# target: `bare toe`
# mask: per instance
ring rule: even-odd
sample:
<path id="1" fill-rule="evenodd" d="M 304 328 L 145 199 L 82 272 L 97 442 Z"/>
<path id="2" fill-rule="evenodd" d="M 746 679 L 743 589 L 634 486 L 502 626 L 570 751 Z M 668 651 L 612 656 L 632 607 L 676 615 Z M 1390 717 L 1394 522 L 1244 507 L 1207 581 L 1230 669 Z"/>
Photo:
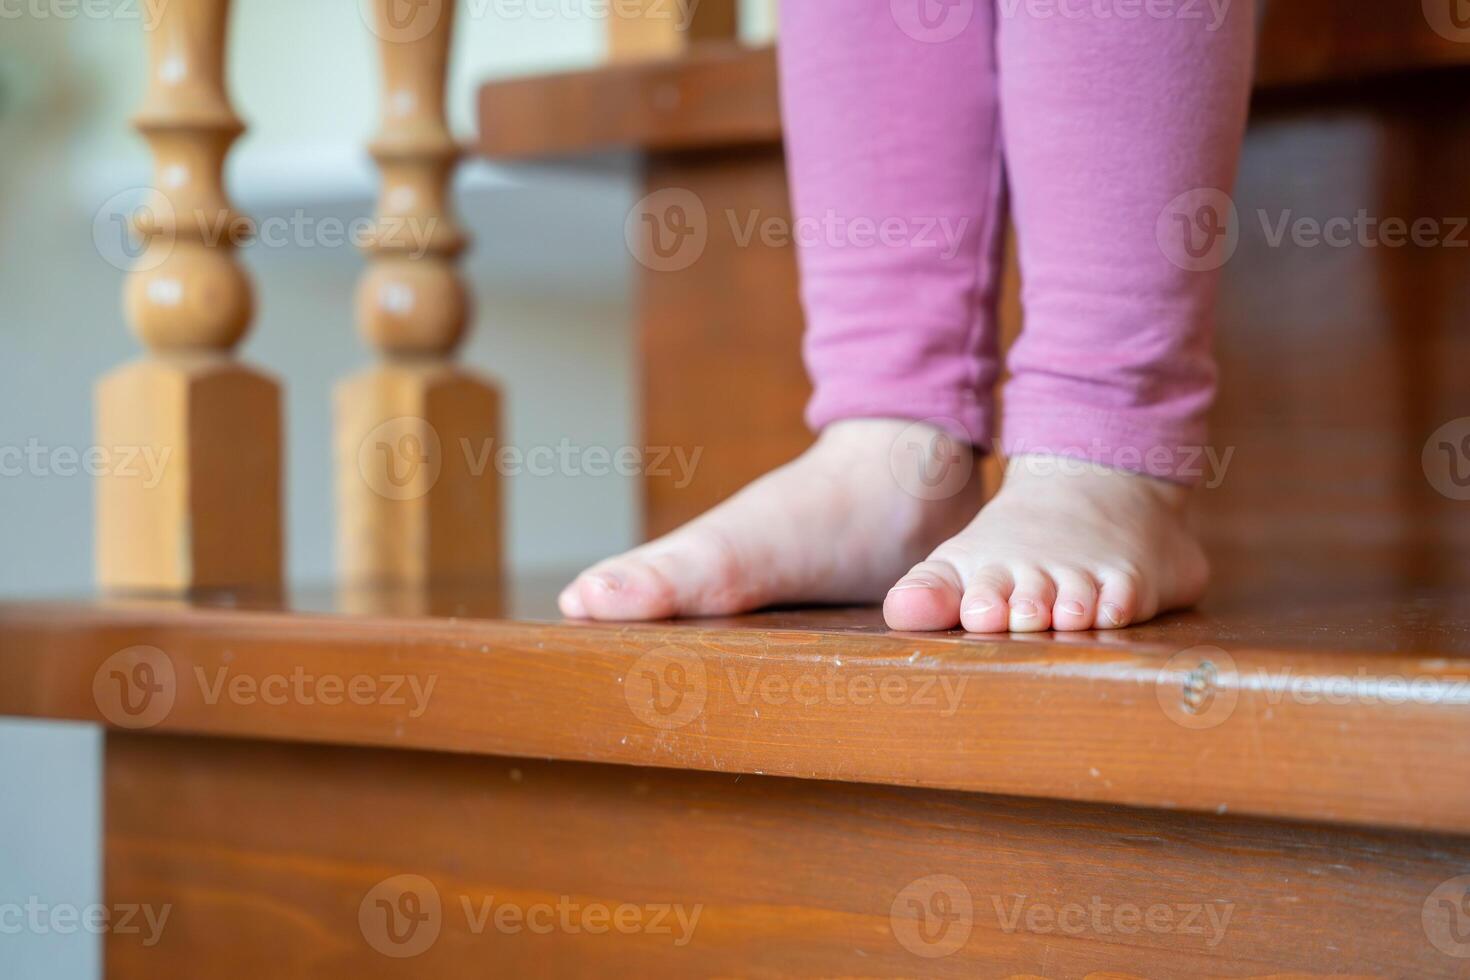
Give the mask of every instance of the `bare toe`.
<path id="1" fill-rule="evenodd" d="M 1016 585 L 1009 601 L 1009 629 L 1013 632 L 1036 632 L 1048 630 L 1051 626 L 1051 610 L 1056 598 L 1056 586 L 1046 573 L 1036 568 L 1026 568 L 1014 571 Z"/>
<path id="2" fill-rule="evenodd" d="M 1112 629 L 1124 627 L 1140 618 L 1140 590 L 1138 578 L 1134 575 L 1118 572 L 1106 572 L 1101 577 L 1096 623 L 1098 629 Z"/>
<path id="3" fill-rule="evenodd" d="M 916 565 L 892 587 L 885 598 L 883 608 L 885 621 L 890 629 L 910 631 L 931 631 L 953 629 L 960 621 L 960 600 L 963 589 L 958 572 L 947 562 L 929 560 Z"/>
<path id="4" fill-rule="evenodd" d="M 1002 488 L 961 532 L 940 546 L 933 555 L 959 571 L 967 587 L 960 601 L 959 618 L 966 630 L 979 633 L 1116 629 L 1147 620 L 1162 611 L 1188 606 L 1199 599 L 1208 581 L 1208 564 L 1185 519 L 1188 489 L 1119 470 L 1019 467 L 1013 460 Z M 931 589 L 917 592 L 934 608 L 922 610 L 934 620 L 932 628 L 952 625 L 947 591 Z M 910 617 L 894 592 L 888 605 L 890 623 Z"/>
<path id="5" fill-rule="evenodd" d="M 961 619 L 964 627 L 968 632 L 985 633 L 1004 632 L 1008 630 L 1008 599 L 1012 592 L 1014 584 L 1011 574 L 1002 566 L 986 566 L 971 576 L 961 604 Z"/>
<path id="6" fill-rule="evenodd" d="M 972 480 L 962 491 L 932 500 L 896 478 L 894 452 L 899 440 L 912 434 L 916 424 L 899 419 L 849 419 L 830 424 L 802 456 L 766 474 L 698 518 L 647 544 L 588 569 L 558 599 L 564 616 L 623 621 L 688 616 L 734 615 L 769 604 L 866 604 L 879 600 L 903 572 L 972 519 L 981 500 L 980 480 Z M 958 584 L 951 595 L 896 592 L 891 620 L 899 628 L 944 629 L 958 621 Z"/>
<path id="7" fill-rule="evenodd" d="M 642 560 L 626 556 L 620 559 L 598 565 L 581 575 L 574 584 L 587 615 L 600 620 L 642 620 L 666 618 L 676 613 L 676 592 L 662 574 Z"/>
<path id="8" fill-rule="evenodd" d="M 1097 616 L 1098 591 L 1096 583 L 1089 574 L 1073 568 L 1059 568 L 1051 570 L 1051 576 L 1057 587 L 1057 598 L 1052 610 L 1052 629 L 1060 631 L 1075 631 L 1092 629 Z"/>
<path id="9" fill-rule="evenodd" d="M 574 581 L 563 589 L 559 595 L 557 601 L 560 612 L 567 618 L 580 619 L 588 618 L 589 615 L 580 595 L 580 587 L 578 582 Z"/>

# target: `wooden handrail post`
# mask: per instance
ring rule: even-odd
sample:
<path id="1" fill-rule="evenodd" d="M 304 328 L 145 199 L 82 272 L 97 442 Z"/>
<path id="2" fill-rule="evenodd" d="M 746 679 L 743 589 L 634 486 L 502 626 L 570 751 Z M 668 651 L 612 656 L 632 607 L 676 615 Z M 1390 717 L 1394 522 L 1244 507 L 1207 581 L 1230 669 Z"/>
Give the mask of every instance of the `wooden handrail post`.
<path id="1" fill-rule="evenodd" d="M 734 42 L 738 34 L 738 0 L 620 0 L 611 4 L 607 27 L 608 60 L 619 63 L 673 58 L 688 54 L 693 46 L 708 42 Z"/>
<path id="2" fill-rule="evenodd" d="M 98 445 L 119 463 L 98 479 L 96 554 L 98 581 L 104 588 L 148 591 L 279 585 L 281 574 L 281 419 L 279 387 L 272 379 L 232 359 L 230 352 L 248 330 L 253 311 L 252 287 L 234 252 L 249 230 L 224 193 L 221 168 L 228 149 L 243 130 L 225 90 L 224 67 L 230 0 L 168 0 L 150 31 L 148 94 L 133 123 L 152 149 L 155 164 L 154 187 L 132 222 L 145 245 L 125 284 L 124 303 L 129 324 L 150 352 L 104 376 L 96 390 Z M 128 459 L 150 459 L 150 466 L 121 465 Z"/>
<path id="3" fill-rule="evenodd" d="M 376 226 L 367 250 L 370 264 L 359 285 L 356 308 L 360 329 L 384 360 L 340 384 L 337 391 L 338 555 L 344 583 L 404 585 L 497 578 L 500 568 L 500 488 L 495 465 L 500 399 L 493 385 L 457 367 L 450 358 L 464 333 L 470 310 L 469 295 L 455 263 L 467 240 L 450 213 L 449 185 L 460 151 L 446 124 L 444 97 L 454 11 L 452 0 L 366 0 L 367 21 L 377 39 L 382 69 L 381 129 L 369 147 L 383 174 Z"/>

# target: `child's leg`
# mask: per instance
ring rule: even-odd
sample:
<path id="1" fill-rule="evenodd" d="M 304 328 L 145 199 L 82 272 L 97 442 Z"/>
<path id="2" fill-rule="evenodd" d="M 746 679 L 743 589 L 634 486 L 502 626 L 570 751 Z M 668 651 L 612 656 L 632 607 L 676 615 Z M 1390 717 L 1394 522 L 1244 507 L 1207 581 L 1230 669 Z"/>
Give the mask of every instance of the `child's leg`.
<path id="1" fill-rule="evenodd" d="M 963 32 L 939 44 L 905 32 L 886 0 L 793 0 L 782 7 L 781 61 L 783 102 L 807 327 L 805 356 L 816 387 L 808 420 L 823 431 L 814 448 L 672 534 L 591 569 L 564 591 L 560 604 L 566 615 L 621 619 L 738 611 L 776 602 L 877 600 L 904 570 L 965 524 L 978 507 L 978 480 L 949 496 L 906 492 L 892 469 L 895 443 L 914 441 L 913 420 L 935 419 L 934 427 L 919 427 L 920 441 L 936 442 L 942 429 L 976 444 L 989 442 L 990 388 L 997 372 L 992 314 L 1001 177 L 992 11 L 988 3 L 975 3 Z"/>
<path id="2" fill-rule="evenodd" d="M 1120 625 L 1196 600 L 1205 585 L 1206 564 L 1178 514 L 1204 435 L 1204 417 L 1215 388 L 1210 323 L 1220 254 L 1208 249 L 1227 216 L 1206 193 L 1170 207 L 1181 195 L 1204 188 L 1231 189 L 1244 125 L 1254 34 L 1250 0 L 1227 4 L 1218 22 L 1208 5 L 1134 5 L 1131 19 L 1104 5 L 1038 5 L 1001 0 L 998 26 L 1003 129 L 1019 238 L 1026 323 L 1009 361 L 1014 378 L 1006 388 L 1004 450 L 1014 459 L 1004 488 L 967 529 L 909 574 L 885 604 L 891 626 L 914 629 L 1077 629 Z M 1101 464 L 1081 473 L 1078 458 Z"/>

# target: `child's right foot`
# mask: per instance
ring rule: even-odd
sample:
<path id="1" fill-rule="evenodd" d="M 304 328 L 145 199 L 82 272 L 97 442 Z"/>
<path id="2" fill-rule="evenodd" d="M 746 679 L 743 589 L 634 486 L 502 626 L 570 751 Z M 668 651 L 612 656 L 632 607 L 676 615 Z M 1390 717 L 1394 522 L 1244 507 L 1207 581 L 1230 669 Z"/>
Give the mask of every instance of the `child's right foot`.
<path id="1" fill-rule="evenodd" d="M 1026 455 L 1012 460 L 1001 489 L 964 531 L 945 543 L 894 586 L 883 606 L 887 625 L 898 630 L 945 630 L 960 625 L 972 632 L 1112 629 L 1146 620 L 1161 612 L 1191 605 L 1202 596 L 1208 576 L 1208 564 L 1183 515 L 1190 491 L 1184 486 L 1071 458 Z"/>
<path id="2" fill-rule="evenodd" d="M 728 500 L 668 535 L 587 569 L 559 595 L 559 606 L 565 616 L 606 620 L 642 620 L 686 616 L 734 614 L 773 604 L 878 602 L 907 569 L 964 526 L 978 509 L 982 495 L 981 478 L 966 453 L 952 460 L 953 444 L 934 427 L 891 419 L 854 419 L 828 425 L 806 453 L 754 482 Z M 963 486 L 942 485 L 937 493 L 926 493 L 925 466 L 969 467 L 968 474 L 951 471 L 955 484 L 968 475 Z"/>

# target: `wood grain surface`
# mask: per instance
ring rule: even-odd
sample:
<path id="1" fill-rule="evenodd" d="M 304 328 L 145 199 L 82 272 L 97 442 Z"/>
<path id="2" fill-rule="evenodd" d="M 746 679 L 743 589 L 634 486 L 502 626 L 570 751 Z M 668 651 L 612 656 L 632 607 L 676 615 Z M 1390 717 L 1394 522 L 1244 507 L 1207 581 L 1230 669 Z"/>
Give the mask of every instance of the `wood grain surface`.
<path id="1" fill-rule="evenodd" d="M 663 151 L 780 142 L 781 132 L 776 59 L 770 46 L 704 43 L 672 58 L 489 81 L 478 91 L 478 152 L 497 159 L 534 158 L 617 148 Z M 1256 70 L 1257 92 L 1357 83 L 1379 77 L 1470 64 L 1470 29 L 1451 19 L 1455 0 L 1388 2 L 1381 0 L 1258 0 L 1262 18 Z"/>
<path id="2" fill-rule="evenodd" d="M 944 788 L 1166 808 L 1470 832 L 1470 599 L 1463 590 L 1414 587 L 1368 599 L 1322 584 L 1271 604 L 1245 593 L 1239 606 L 1223 584 L 1212 607 L 1121 633 L 999 638 L 888 633 L 875 610 L 778 611 L 726 620 L 634 625 L 473 618 L 474 601 L 430 603 L 437 615 L 348 615 L 170 601 L 0 605 L 0 714 L 97 720 L 149 730 L 589 761 Z M 364 598 L 337 596 L 342 607 L 365 613 Z M 553 589 L 518 604 L 545 608 Z M 407 604 L 385 596 L 381 608 L 403 610 Z"/>
<path id="3" fill-rule="evenodd" d="M 107 739 L 107 900 L 154 909 L 162 929 L 108 935 L 105 964 L 111 977 L 194 978 L 203 966 L 213 978 L 541 976 L 1226 977 L 1307 976 L 1464 977 L 1467 960 L 1454 955 L 1451 878 L 1470 873 L 1470 838 L 1328 828 L 911 789 L 567 763 L 122 734 Z"/>

